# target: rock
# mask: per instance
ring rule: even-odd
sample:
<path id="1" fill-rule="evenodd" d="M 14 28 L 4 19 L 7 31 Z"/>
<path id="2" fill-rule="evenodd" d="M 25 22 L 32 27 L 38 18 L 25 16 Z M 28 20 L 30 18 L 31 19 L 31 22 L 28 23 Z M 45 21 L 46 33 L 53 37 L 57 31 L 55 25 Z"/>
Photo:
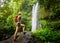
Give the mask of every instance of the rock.
<path id="1" fill-rule="evenodd" d="M 19 41 L 14 41 L 13 38 L 13 36 L 10 38 L 6 40 L 0 42 L 1 43 L 28 43 L 29 39 L 30 41 L 31 35 L 29 32 L 23 32 L 25 33 L 22 32 L 17 34 L 17 40 Z"/>
<path id="2" fill-rule="evenodd" d="M 25 33 L 22 32 L 20 33 L 18 33 L 17 36 L 17 41 L 15 41 L 13 40 L 13 36 L 10 38 L 6 40 L 0 42 L 0 43 L 36 43 L 36 41 L 35 40 L 32 36 L 30 32 L 23 32 Z M 40 43 L 40 42 L 39 41 L 39 43 Z M 35 41 L 35 42 L 34 42 L 34 41 Z"/>

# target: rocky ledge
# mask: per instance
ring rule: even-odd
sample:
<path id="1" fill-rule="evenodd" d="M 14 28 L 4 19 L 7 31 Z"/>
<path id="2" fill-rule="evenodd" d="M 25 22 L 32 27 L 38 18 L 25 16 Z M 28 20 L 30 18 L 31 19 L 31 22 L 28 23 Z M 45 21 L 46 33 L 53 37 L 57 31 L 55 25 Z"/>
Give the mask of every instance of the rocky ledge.
<path id="1" fill-rule="evenodd" d="M 13 36 L 10 38 L 6 40 L 0 42 L 1 43 L 42 43 L 36 39 L 32 36 L 30 32 L 23 32 L 25 33 L 22 32 L 20 33 L 18 33 L 17 36 L 17 41 L 15 41 L 13 40 Z"/>

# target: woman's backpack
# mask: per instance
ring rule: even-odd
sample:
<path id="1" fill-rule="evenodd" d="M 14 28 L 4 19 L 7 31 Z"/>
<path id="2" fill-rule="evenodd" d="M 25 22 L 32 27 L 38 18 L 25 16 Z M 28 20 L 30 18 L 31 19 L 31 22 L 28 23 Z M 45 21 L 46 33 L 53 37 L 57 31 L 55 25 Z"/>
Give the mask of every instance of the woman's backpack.
<path id="1" fill-rule="evenodd" d="M 16 16 L 14 20 L 16 22 L 18 22 L 18 17 Z"/>

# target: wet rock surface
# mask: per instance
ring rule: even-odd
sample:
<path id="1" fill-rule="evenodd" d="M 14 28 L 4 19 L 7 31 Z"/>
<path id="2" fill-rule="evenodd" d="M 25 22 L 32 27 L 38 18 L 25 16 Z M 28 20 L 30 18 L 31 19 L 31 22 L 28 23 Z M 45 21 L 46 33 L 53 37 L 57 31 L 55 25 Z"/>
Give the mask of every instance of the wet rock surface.
<path id="1" fill-rule="evenodd" d="M 17 36 L 17 41 L 14 41 L 13 39 L 13 35 L 10 39 L 2 41 L 0 43 L 36 43 L 36 41 L 32 36 L 30 32 L 23 32 L 25 33 L 22 32 L 20 33 L 18 33 Z M 39 41 L 39 43 L 40 43 L 40 42 Z"/>

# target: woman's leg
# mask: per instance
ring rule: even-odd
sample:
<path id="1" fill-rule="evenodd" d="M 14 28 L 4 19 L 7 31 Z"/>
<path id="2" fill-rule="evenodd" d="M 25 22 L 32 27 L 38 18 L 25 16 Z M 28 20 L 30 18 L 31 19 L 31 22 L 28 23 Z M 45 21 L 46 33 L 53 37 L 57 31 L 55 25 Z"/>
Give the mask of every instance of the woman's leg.
<path id="1" fill-rule="evenodd" d="M 23 24 L 21 24 L 22 30 L 24 33 L 25 29 L 25 25 Z"/>
<path id="2" fill-rule="evenodd" d="M 16 40 L 16 38 L 18 31 L 18 26 L 16 26 L 16 30 L 14 34 L 14 40 Z"/>

